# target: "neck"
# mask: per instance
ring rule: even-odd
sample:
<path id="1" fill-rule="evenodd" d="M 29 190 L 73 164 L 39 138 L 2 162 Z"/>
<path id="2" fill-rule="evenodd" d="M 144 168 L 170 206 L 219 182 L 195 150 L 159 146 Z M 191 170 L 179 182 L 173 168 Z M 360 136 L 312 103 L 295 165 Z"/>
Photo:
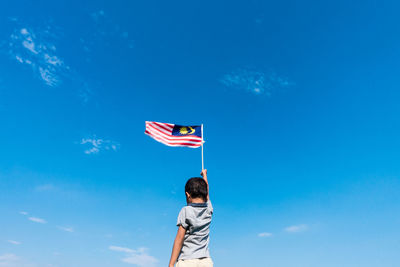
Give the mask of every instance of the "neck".
<path id="1" fill-rule="evenodd" d="M 188 203 L 205 203 L 205 201 L 201 198 L 192 198 L 190 202 Z"/>

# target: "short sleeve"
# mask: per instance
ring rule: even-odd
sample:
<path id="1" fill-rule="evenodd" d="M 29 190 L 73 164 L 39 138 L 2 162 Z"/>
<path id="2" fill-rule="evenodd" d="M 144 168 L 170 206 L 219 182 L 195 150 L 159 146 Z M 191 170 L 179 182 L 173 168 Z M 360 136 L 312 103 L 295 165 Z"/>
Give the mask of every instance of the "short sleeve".
<path id="1" fill-rule="evenodd" d="M 186 229 L 187 229 L 189 225 L 188 224 L 186 219 L 187 219 L 186 209 L 184 208 L 182 208 L 178 216 L 177 221 L 177 226 L 181 226 Z"/>
<path id="2" fill-rule="evenodd" d="M 212 215 L 213 212 L 213 207 L 210 199 L 209 201 L 208 199 L 207 204 L 207 208 Z"/>

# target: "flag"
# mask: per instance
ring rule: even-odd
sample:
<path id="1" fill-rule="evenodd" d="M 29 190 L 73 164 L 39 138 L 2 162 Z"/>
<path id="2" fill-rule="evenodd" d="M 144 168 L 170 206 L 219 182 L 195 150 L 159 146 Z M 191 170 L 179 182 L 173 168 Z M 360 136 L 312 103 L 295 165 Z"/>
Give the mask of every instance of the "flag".
<path id="1" fill-rule="evenodd" d="M 180 146 L 196 148 L 201 146 L 202 142 L 202 126 L 185 126 L 167 123 L 162 123 L 156 122 L 146 121 L 146 128 L 145 133 L 154 139 L 166 145 L 171 146 Z"/>

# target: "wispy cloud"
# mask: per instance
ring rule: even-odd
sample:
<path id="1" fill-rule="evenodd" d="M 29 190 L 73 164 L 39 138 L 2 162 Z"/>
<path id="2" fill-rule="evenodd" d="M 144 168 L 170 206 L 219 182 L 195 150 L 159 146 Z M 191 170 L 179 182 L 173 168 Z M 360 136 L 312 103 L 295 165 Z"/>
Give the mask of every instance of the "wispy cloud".
<path id="1" fill-rule="evenodd" d="M 237 70 L 230 73 L 224 75 L 220 80 L 221 83 L 228 87 L 246 91 L 256 94 L 262 94 L 270 96 L 273 91 L 289 87 L 293 84 L 286 78 L 278 75 L 274 72 L 270 71 L 264 71 L 254 70 L 246 68 L 242 68 Z"/>
<path id="2" fill-rule="evenodd" d="M 261 232 L 263 233 L 259 233 L 258 236 L 261 237 L 270 237 L 274 234 L 267 232 Z"/>
<path id="3" fill-rule="evenodd" d="M 19 259 L 15 254 L 7 253 L 8 254 L 4 254 L 0 255 L 0 266 L 16 266 L 16 264 L 19 260 Z"/>
<path id="4" fill-rule="evenodd" d="M 85 146 L 88 148 L 84 150 L 85 155 L 86 154 L 98 154 L 100 151 L 107 150 L 117 151 L 120 145 L 116 142 L 111 140 L 107 140 L 99 138 L 98 138 L 94 137 L 88 138 L 82 138 L 80 144 Z"/>
<path id="5" fill-rule="evenodd" d="M 149 250 L 146 248 L 140 248 L 136 250 L 130 249 L 130 248 L 114 246 L 109 246 L 109 250 L 125 253 L 125 257 L 120 260 L 123 261 L 123 262 L 141 267 L 152 267 L 156 265 L 158 261 L 155 257 L 149 255 L 147 251 Z"/>
<path id="6" fill-rule="evenodd" d="M 109 249 L 115 251 L 123 252 L 128 253 L 135 253 L 136 251 L 132 249 L 124 247 L 113 246 L 109 246 Z"/>
<path id="7" fill-rule="evenodd" d="M 307 230 L 308 230 L 308 226 L 306 224 L 302 224 L 300 225 L 295 225 L 286 227 L 284 230 L 289 233 L 294 233 L 303 232 Z"/>
<path id="8" fill-rule="evenodd" d="M 12 244 L 15 245 L 19 245 L 22 243 L 14 240 L 7 240 L 7 242 Z"/>
<path id="9" fill-rule="evenodd" d="M 73 233 L 74 231 L 75 230 L 71 227 L 59 226 L 57 228 L 63 231 Z"/>
<path id="10" fill-rule="evenodd" d="M 23 211 L 18 212 L 22 215 L 26 216 L 27 214 L 28 216 L 28 212 L 24 211 Z"/>
<path id="11" fill-rule="evenodd" d="M 14 254 L 10 253 L 6 253 L 4 254 L 0 254 L 0 266 L 3 267 L 37 267 L 37 265 L 33 263 L 27 262 L 23 259 Z"/>
<path id="12" fill-rule="evenodd" d="M 59 85 L 62 81 L 62 77 L 68 74 L 70 68 L 64 62 L 56 53 L 56 47 L 50 40 L 51 36 L 48 30 L 40 30 L 37 32 L 32 29 L 25 27 L 17 28 L 11 35 L 8 47 L 10 56 L 15 59 L 18 63 L 29 65 L 32 69 L 45 84 L 52 87 Z"/>
<path id="13" fill-rule="evenodd" d="M 22 65 L 27 66 L 32 70 L 35 76 L 48 86 L 53 87 L 61 86 L 62 83 L 69 88 L 76 90 L 75 94 L 80 98 L 83 104 L 87 103 L 89 99 L 93 94 L 93 90 L 89 87 L 88 82 L 79 75 L 77 71 L 70 67 L 65 61 L 58 50 L 60 39 L 57 34 L 60 30 L 54 23 L 48 22 L 45 27 L 30 27 L 17 19 L 13 20 L 10 19 L 14 27 L 6 44 L 0 46 L 3 49 L 7 52 L 11 59 Z"/>
<path id="14" fill-rule="evenodd" d="M 41 218 L 35 217 L 29 217 L 28 219 L 31 221 L 38 223 L 45 224 L 47 223 L 47 221 Z"/>

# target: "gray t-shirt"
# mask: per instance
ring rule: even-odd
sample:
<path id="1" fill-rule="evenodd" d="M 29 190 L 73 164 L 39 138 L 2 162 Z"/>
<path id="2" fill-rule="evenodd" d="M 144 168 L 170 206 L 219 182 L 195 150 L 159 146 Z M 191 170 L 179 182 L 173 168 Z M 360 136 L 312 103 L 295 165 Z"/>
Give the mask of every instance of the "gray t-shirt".
<path id="1" fill-rule="evenodd" d="M 208 245 L 209 245 L 209 229 L 212 217 L 213 209 L 211 202 L 207 201 L 206 203 L 190 203 L 186 206 L 182 208 L 178 216 L 177 222 L 177 226 L 185 227 L 186 231 L 183 244 L 178 260 L 197 259 L 201 258 L 210 257 Z"/>

